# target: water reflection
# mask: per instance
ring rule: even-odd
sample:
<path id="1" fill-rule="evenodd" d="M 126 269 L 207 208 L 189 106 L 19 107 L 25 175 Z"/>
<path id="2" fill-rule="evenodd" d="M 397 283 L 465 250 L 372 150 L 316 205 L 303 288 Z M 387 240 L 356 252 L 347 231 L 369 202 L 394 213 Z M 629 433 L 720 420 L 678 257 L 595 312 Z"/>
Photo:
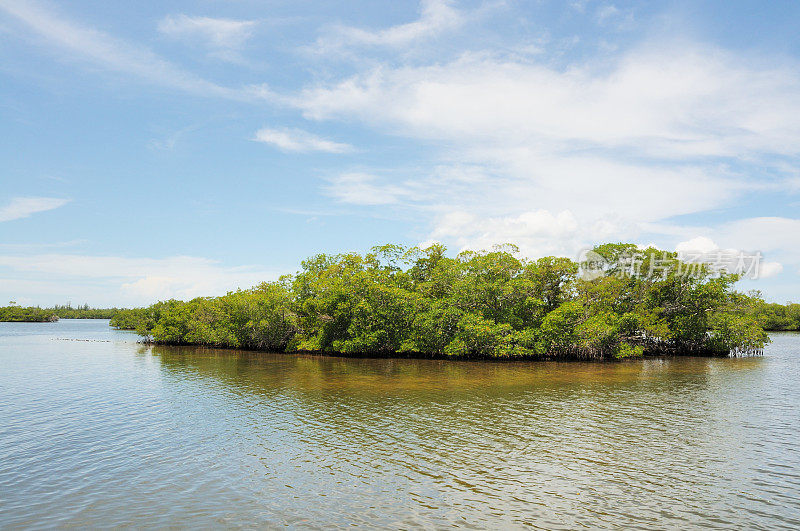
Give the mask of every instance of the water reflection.
<path id="1" fill-rule="evenodd" d="M 800 336 L 781 335 L 762 358 L 649 360 L 620 363 L 489 363 L 394 359 L 380 360 L 270 354 L 207 349 L 142 346 L 128 342 L 55 345 L 42 339 L 0 343 L 0 359 L 8 363 L 0 381 L 17 408 L 0 407 L 0 516 L 0 524 L 19 525 L 239 525 L 318 527 L 358 524 L 385 527 L 609 527 L 670 528 L 688 526 L 770 528 L 799 526 L 800 455 L 796 444 L 800 423 L 797 413 Z"/>
<path id="2" fill-rule="evenodd" d="M 735 453 L 742 443 L 735 404 L 737 386 L 757 383 L 764 360 L 675 359 L 613 364 L 581 363 L 482 363 L 400 359 L 382 360 L 260 354 L 215 350 L 158 347 L 152 350 L 168 373 L 223 382 L 239 394 L 264 396 L 269 404 L 251 403 L 256 419 L 281 431 L 294 450 L 290 459 L 313 477 L 319 469 L 352 477 L 371 490 L 384 483 L 402 483 L 420 523 L 443 514 L 472 514 L 485 523 L 495 518 L 505 523 L 569 527 L 597 519 L 647 527 L 665 516 L 689 525 L 710 521 L 709 507 L 740 488 L 748 473 Z M 742 515 L 732 507 L 714 516 L 720 524 L 740 522 Z M 754 496 L 750 502 L 765 503 L 766 497 Z M 441 520 L 466 525 L 469 519 Z M 316 491 L 315 483 L 302 488 Z"/>

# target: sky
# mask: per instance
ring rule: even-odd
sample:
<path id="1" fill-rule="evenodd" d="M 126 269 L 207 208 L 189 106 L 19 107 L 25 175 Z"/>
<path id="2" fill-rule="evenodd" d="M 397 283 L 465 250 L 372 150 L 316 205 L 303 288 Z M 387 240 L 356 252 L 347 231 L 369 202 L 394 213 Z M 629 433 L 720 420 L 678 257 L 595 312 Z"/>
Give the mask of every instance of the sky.
<path id="1" fill-rule="evenodd" d="M 739 289 L 760 289 L 768 301 L 800 301 L 800 7 L 797 1 L 694 0 L 657 2 L 452 0 L 393 1 L 215 0 L 157 2 L 0 0 L 0 304 L 138 306 L 165 299 L 217 295 L 296 271 L 301 260 L 320 252 L 368 251 L 372 246 L 392 242 L 411 246 L 442 242 L 452 253 L 514 242 L 526 257 L 573 256 L 598 243 L 624 241 L 671 250 L 734 249 L 763 256 L 759 278 L 740 282 Z"/>

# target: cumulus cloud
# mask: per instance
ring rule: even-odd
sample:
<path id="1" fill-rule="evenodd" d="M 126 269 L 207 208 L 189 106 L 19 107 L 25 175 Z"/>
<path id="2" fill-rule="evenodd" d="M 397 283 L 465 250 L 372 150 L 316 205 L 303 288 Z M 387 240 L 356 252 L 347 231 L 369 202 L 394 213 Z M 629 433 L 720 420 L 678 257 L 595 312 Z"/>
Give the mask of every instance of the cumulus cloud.
<path id="1" fill-rule="evenodd" d="M 244 90 L 231 90 L 186 72 L 144 48 L 67 20 L 33 2 L 20 3 L 0 0 L 0 9 L 10 13 L 47 42 L 91 63 L 192 93 L 277 102 L 300 111 L 306 119 L 358 122 L 377 132 L 413 140 L 415 147 L 430 148 L 403 167 L 342 168 L 322 185 L 334 199 L 351 205 L 416 208 L 429 231 L 423 236 L 474 248 L 511 240 L 536 253 L 571 253 L 588 242 L 627 239 L 645 232 L 648 239 L 687 242 L 702 233 L 709 240 L 691 244 L 763 251 L 786 263 L 800 263 L 800 221 L 787 218 L 751 218 L 704 228 L 676 225 L 675 218 L 722 207 L 749 192 L 799 189 L 795 163 L 800 153 L 800 68 L 785 58 L 753 56 L 691 41 L 648 42 L 599 56 L 557 60 L 550 53 L 514 54 L 524 43 L 503 41 L 496 51 L 466 52 L 456 59 L 439 57 L 427 62 L 395 59 L 407 48 L 463 27 L 471 15 L 445 0 L 424 1 L 417 20 L 378 30 L 348 26 L 328 27 L 316 44 L 319 52 L 378 50 L 374 60 L 358 63 L 355 75 L 329 72 L 297 91 L 278 95 L 264 84 Z M 244 45 L 255 27 L 250 21 L 174 15 L 161 21 L 160 30 L 169 37 L 200 40 L 214 50 L 233 50 Z M 296 129 L 264 128 L 253 139 L 290 152 L 350 153 L 354 147 Z M 172 276 L 157 272 L 125 281 L 135 289 L 159 291 Z M 628 14 L 607 2 L 588 13 L 604 25 L 620 23 Z M 589 4 L 577 0 L 575 8 L 585 12 Z M 747 174 L 748 165 L 759 169 L 757 175 Z"/>
<path id="2" fill-rule="evenodd" d="M 315 151 L 331 153 L 346 153 L 354 150 L 352 146 L 348 144 L 333 141 L 320 137 L 299 129 L 283 128 L 284 129 L 262 128 L 256 132 L 254 140 L 260 142 L 273 145 L 284 151 L 297 152 L 310 152 Z"/>
<path id="3" fill-rule="evenodd" d="M 0 207 L 0 222 L 26 218 L 36 213 L 56 209 L 68 203 L 68 199 L 42 197 L 18 197 L 12 199 L 7 205 Z"/>
<path id="4" fill-rule="evenodd" d="M 556 212 L 546 209 L 524 211 L 519 215 L 497 216 L 486 216 L 463 210 L 450 210 L 438 216 L 431 234 L 431 241 L 439 241 L 455 243 L 460 250 L 473 249 L 489 249 L 495 244 L 512 243 L 518 246 L 524 255 L 534 257 L 548 255 L 555 255 L 577 257 L 581 251 L 591 247 L 599 242 L 617 238 L 621 234 L 634 238 L 638 233 L 637 228 L 626 224 L 624 220 L 608 216 L 584 221 L 569 209 Z"/>
<path id="5" fill-rule="evenodd" d="M 708 253 L 719 249 L 719 248 L 714 241 L 707 237 L 703 236 L 699 236 L 689 240 L 678 243 L 675 249 L 679 254 L 692 253 L 690 252 Z"/>
<path id="6" fill-rule="evenodd" d="M 549 151 L 590 147 L 628 149 L 658 158 L 675 159 L 697 156 L 728 156 L 746 153 L 800 154 L 800 125 L 789 111 L 800 110 L 800 75 L 794 66 L 765 68 L 718 49 L 679 43 L 669 46 L 645 46 L 618 57 L 609 68 L 589 63 L 560 70 L 545 63 L 513 61 L 485 54 L 466 54 L 456 61 L 430 66 L 388 68 L 384 66 L 330 85 L 305 89 L 293 102 L 310 118 L 321 119 L 355 116 L 370 124 L 391 128 L 419 138 L 502 142 L 506 145 L 526 145 L 534 142 Z"/>
<path id="7" fill-rule="evenodd" d="M 532 159 L 518 153 L 503 161 L 498 153 L 491 154 L 498 160 L 482 159 L 486 164 L 458 165 L 434 168 L 426 174 L 407 179 L 387 178 L 364 172 L 345 173 L 331 180 L 325 188 L 328 194 L 341 201 L 357 205 L 388 205 L 425 210 L 425 218 L 433 213 L 429 237 L 454 242 L 463 247 L 485 247 L 489 241 L 517 243 L 522 249 L 558 249 L 572 256 L 585 246 L 601 241 L 635 238 L 654 222 L 670 216 L 701 211 L 722 204 L 734 194 L 740 184 L 707 175 L 699 168 L 687 167 L 683 169 L 652 168 L 639 164 L 627 165 L 592 157 L 556 158 L 539 156 Z M 545 212 L 554 219 L 567 213 L 574 222 L 569 225 L 570 231 L 548 236 L 549 239 L 563 238 L 560 242 L 545 245 L 539 233 L 540 225 L 534 224 Z M 452 223 L 454 219 L 469 220 L 455 228 Z"/>
<path id="8" fill-rule="evenodd" d="M 741 272 L 762 279 L 773 277 L 783 272 L 783 265 L 779 262 L 765 260 L 760 250 L 736 248 L 722 248 L 710 238 L 705 236 L 698 236 L 688 240 L 679 242 L 675 249 L 682 258 L 697 260 L 698 256 L 704 257 L 703 261 L 712 261 L 717 257 L 733 257 L 731 264 L 736 263 L 736 257 L 742 257 L 744 266 Z M 750 262 L 749 257 L 756 257 L 758 263 L 752 264 L 753 268 L 749 271 Z"/>
<path id="9" fill-rule="evenodd" d="M 432 234 L 433 239 L 456 242 L 460 249 L 490 249 L 494 244 L 513 243 L 518 245 L 524 254 L 535 256 L 550 254 L 570 254 L 581 242 L 576 241 L 582 236 L 578 220 L 569 210 L 554 214 L 546 210 L 523 212 L 519 216 L 482 219 L 475 215 L 464 211 L 450 212 L 441 217 Z"/>
<path id="10" fill-rule="evenodd" d="M 779 252 L 800 259 L 800 219 L 781 217 L 752 217 L 725 223 L 717 230 L 720 240 L 727 244 L 735 242 L 743 248 L 759 250 L 766 252 Z"/>
<path id="11" fill-rule="evenodd" d="M 667 219 L 721 207 L 745 193 L 769 189 L 782 185 L 746 176 L 736 164 L 746 160 L 778 175 L 786 172 L 773 163 L 777 158 L 800 156 L 800 85 L 797 65 L 777 63 L 687 41 L 640 45 L 603 61 L 589 61 L 558 67 L 543 58 L 519 58 L 489 53 L 466 53 L 456 60 L 425 65 L 380 66 L 334 82 L 308 87 L 287 101 L 312 120 L 358 120 L 375 129 L 444 147 L 435 167 L 418 169 L 413 191 L 407 182 L 370 181 L 369 197 L 399 198 L 410 192 L 427 191 L 417 205 L 435 212 L 430 235 L 456 234 L 444 224 L 448 213 L 471 212 L 473 223 L 491 226 L 493 236 L 503 241 L 526 237 L 527 225 L 518 221 L 525 213 L 546 210 L 552 213 L 570 211 L 578 223 L 576 243 L 596 233 L 593 226 L 605 226 L 608 239 L 619 239 L 649 229 L 674 230 Z M 444 166 L 456 172 L 469 166 L 473 183 L 457 192 L 437 182 Z"/>
<path id="12" fill-rule="evenodd" d="M 783 265 L 778 262 L 762 262 L 760 265 L 759 274 L 759 278 L 768 278 L 776 276 L 780 274 L 783 270 Z"/>

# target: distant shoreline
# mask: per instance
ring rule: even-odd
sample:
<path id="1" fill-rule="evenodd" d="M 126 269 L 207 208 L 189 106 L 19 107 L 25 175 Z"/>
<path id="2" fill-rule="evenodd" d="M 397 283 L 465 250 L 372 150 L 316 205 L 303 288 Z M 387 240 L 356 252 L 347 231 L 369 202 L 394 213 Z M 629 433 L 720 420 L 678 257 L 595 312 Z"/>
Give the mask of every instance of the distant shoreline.
<path id="1" fill-rule="evenodd" d="M 30 307 L 23 307 L 16 305 L 8 305 L 10 306 L 0 307 L 0 322 L 54 322 L 60 319 L 110 319 L 123 309 L 117 308 L 91 308 L 86 305 L 75 309 L 68 305 L 58 306 L 52 308 Z"/>

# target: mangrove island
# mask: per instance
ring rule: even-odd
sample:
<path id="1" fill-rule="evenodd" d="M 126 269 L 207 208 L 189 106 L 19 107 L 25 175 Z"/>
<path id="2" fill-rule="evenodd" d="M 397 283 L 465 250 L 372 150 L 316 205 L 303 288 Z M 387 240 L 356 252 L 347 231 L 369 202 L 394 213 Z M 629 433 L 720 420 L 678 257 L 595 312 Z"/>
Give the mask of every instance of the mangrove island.
<path id="1" fill-rule="evenodd" d="M 195 345 L 286 352 L 306 352 L 356 356 L 414 356 L 471 359 L 551 359 L 606 360 L 659 355 L 727 356 L 758 353 L 769 340 L 765 332 L 770 316 L 787 330 L 800 324 L 798 308 L 766 304 L 757 293 L 744 294 L 733 289 L 737 274 L 715 273 L 700 264 L 688 269 L 676 254 L 649 248 L 642 256 L 660 255 L 659 275 L 645 275 L 611 266 L 589 279 L 579 275 L 581 264 L 565 257 L 521 258 L 513 245 L 495 246 L 491 251 L 465 252 L 449 258 L 443 245 L 435 244 L 423 249 L 389 245 L 375 247 L 369 254 L 319 254 L 303 262 L 298 273 L 219 297 L 201 297 L 189 301 L 167 300 L 145 308 L 117 311 L 110 324 L 121 329 L 134 329 L 148 341 L 160 344 Z M 603 244 L 592 250 L 611 265 L 638 249 L 634 244 Z M 649 270 L 646 260 L 639 270 Z"/>

